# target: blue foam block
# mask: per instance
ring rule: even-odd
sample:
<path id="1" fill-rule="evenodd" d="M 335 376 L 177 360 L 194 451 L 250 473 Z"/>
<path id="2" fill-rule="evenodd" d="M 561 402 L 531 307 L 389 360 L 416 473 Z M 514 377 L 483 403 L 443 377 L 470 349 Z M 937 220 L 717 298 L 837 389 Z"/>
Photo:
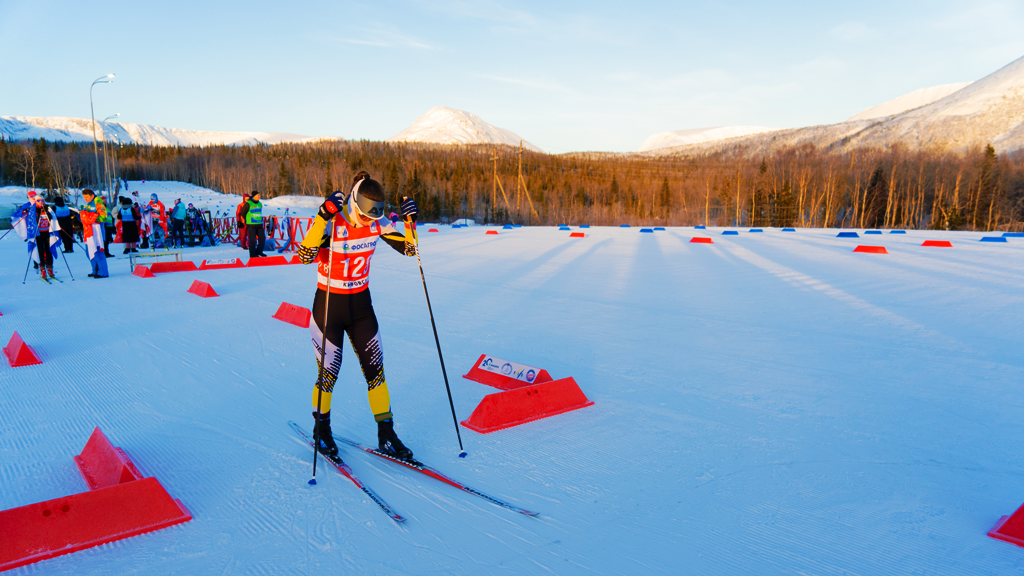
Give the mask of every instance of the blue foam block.
<path id="1" fill-rule="evenodd" d="M 523 226 L 520 224 L 516 224 L 512 226 L 515 228 L 520 228 Z"/>
<path id="2" fill-rule="evenodd" d="M 698 225 L 693 228 L 697 229 L 706 229 L 706 226 L 702 225 Z"/>
<path id="3" fill-rule="evenodd" d="M 892 230 L 891 229 L 890 234 L 906 234 L 906 231 L 904 230 Z"/>
<path id="4" fill-rule="evenodd" d="M 642 233 L 652 233 L 654 232 L 653 229 L 647 228 L 644 228 L 640 229 L 641 234 Z"/>
<path id="5" fill-rule="evenodd" d="M 631 226 L 627 224 L 623 224 L 619 226 L 621 227 L 619 228 L 628 228 Z"/>
<path id="6" fill-rule="evenodd" d="M 999 236 L 1001 237 L 983 237 L 979 240 L 982 242 L 1001 242 L 1005 243 L 1008 241 L 1005 237 Z"/>
<path id="7" fill-rule="evenodd" d="M 665 231 L 665 228 L 663 227 L 656 227 L 655 226 L 654 231 Z"/>
<path id="8" fill-rule="evenodd" d="M 1008 238 L 1017 238 L 1024 237 L 1024 233 L 1018 232 L 1005 232 L 1004 234 L 1003 232 L 1003 237 Z"/>
<path id="9" fill-rule="evenodd" d="M 583 228 L 588 229 L 590 228 L 590 225 L 580 225 L 579 228 Z"/>
<path id="10" fill-rule="evenodd" d="M 513 229 L 513 226 L 510 224 L 505 224 L 502 229 L 509 230 Z"/>
<path id="11" fill-rule="evenodd" d="M 571 231 L 571 229 L 569 227 L 565 226 L 561 226 L 560 228 L 559 226 L 559 231 Z"/>
<path id="12" fill-rule="evenodd" d="M 859 234 L 856 232 L 839 232 L 836 237 L 841 238 L 859 238 Z"/>
<path id="13" fill-rule="evenodd" d="M 722 232 L 722 235 L 738 235 L 738 231 L 732 230 L 727 230 Z"/>
<path id="14" fill-rule="evenodd" d="M 780 231 L 785 232 L 795 232 L 795 229 L 793 228 L 784 228 Z"/>
<path id="15" fill-rule="evenodd" d="M 863 233 L 866 235 L 870 235 L 868 234 L 875 235 L 879 235 L 883 233 L 879 230 L 868 230 Z"/>
<path id="16" fill-rule="evenodd" d="M 748 231 L 751 233 L 763 233 L 763 229 L 757 228 L 753 228 Z"/>

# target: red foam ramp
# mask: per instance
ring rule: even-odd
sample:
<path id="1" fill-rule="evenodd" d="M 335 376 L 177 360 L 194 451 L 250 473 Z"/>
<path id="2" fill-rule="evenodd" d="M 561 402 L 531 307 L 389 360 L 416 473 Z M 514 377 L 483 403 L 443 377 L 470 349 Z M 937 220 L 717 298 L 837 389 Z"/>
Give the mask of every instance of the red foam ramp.
<path id="1" fill-rule="evenodd" d="M 75 456 L 74 460 L 91 491 L 143 479 L 142 475 L 122 450 L 112 445 L 102 431 L 96 426 L 80 455 Z"/>
<path id="2" fill-rule="evenodd" d="M 194 280 L 194 281 L 188 290 L 188 292 L 204 298 L 215 297 L 220 296 L 215 291 L 210 284 L 202 281 Z"/>
<path id="3" fill-rule="evenodd" d="M 249 267 L 268 266 L 285 265 L 289 264 L 288 260 L 283 256 L 280 255 L 276 256 L 250 258 L 247 262 L 246 266 Z"/>
<path id="4" fill-rule="evenodd" d="M 15 367 L 42 364 L 41 360 L 32 348 L 25 343 L 17 332 L 14 332 L 7 346 L 2 349 L 7 359 L 10 366 Z"/>
<path id="5" fill-rule="evenodd" d="M 143 278 L 154 278 L 155 276 L 149 267 L 142 265 L 137 265 L 132 273 L 132 274 L 138 277 Z"/>
<path id="6" fill-rule="evenodd" d="M 277 311 L 272 317 L 279 320 L 304 328 L 308 328 L 310 323 L 311 313 L 309 309 L 291 304 L 284 301 Z"/>
<path id="7" fill-rule="evenodd" d="M 885 254 L 889 254 L 884 246 L 876 246 L 858 245 L 852 252 L 866 253 Z"/>
<path id="8" fill-rule="evenodd" d="M 428 229 L 428 233 L 435 233 L 439 232 L 439 230 L 435 228 L 430 228 L 432 229 Z"/>
<path id="9" fill-rule="evenodd" d="M 467 428 L 484 434 L 507 428 L 589 406 L 593 404 L 584 394 L 572 377 L 496 393 L 485 396 L 469 418 L 461 423 Z"/>
<path id="10" fill-rule="evenodd" d="M 156 262 L 151 265 L 150 270 L 154 273 L 167 273 L 172 272 L 195 271 L 198 269 L 192 261 L 183 261 L 179 262 Z"/>
<path id="11" fill-rule="evenodd" d="M 289 261 L 289 264 L 303 264 L 300 259 L 298 255 L 299 254 L 295 254 Z"/>
<path id="12" fill-rule="evenodd" d="M 584 238 L 586 237 L 585 233 L 579 232 L 571 232 L 569 236 L 571 238 Z"/>
<path id="13" fill-rule="evenodd" d="M 222 269 L 241 268 L 245 266 L 239 257 L 233 259 L 207 260 L 203 260 L 199 268 L 201 270 L 211 270 Z"/>
<path id="14" fill-rule="evenodd" d="M 931 240 L 927 240 L 922 243 L 921 247 L 953 247 L 952 243 L 949 241 Z"/>
<path id="15" fill-rule="evenodd" d="M 0 512 L 0 572 L 43 560 L 164 528 L 191 520 L 192 516 L 181 502 L 171 497 L 156 478 L 148 478 L 6 510 Z"/>
<path id="16" fill-rule="evenodd" d="M 485 234 L 490 235 L 497 235 L 499 234 L 497 230 L 487 230 Z"/>
<path id="17" fill-rule="evenodd" d="M 536 384 L 553 381 L 551 377 L 546 370 L 500 359 L 486 354 L 482 354 L 467 374 L 463 375 L 464 378 L 503 390 L 510 390 Z"/>
<path id="18" fill-rule="evenodd" d="M 703 237 L 695 237 L 691 238 L 690 243 L 696 243 L 713 244 L 713 242 L 711 238 Z"/>
<path id="19" fill-rule="evenodd" d="M 993 528 L 986 534 L 990 537 L 1008 542 L 1024 547 L 1024 504 L 1011 516 L 1002 516 Z"/>

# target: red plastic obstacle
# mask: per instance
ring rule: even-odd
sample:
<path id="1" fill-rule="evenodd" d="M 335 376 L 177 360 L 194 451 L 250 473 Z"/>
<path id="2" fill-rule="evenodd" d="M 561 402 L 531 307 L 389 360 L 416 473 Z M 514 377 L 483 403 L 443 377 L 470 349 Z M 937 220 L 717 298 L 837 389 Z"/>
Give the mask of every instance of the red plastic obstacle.
<path id="1" fill-rule="evenodd" d="M 954 247 L 950 241 L 927 240 L 922 243 L 921 247 Z"/>
<path id="2" fill-rule="evenodd" d="M 884 246 L 876 246 L 858 245 L 852 252 L 866 253 L 885 254 L 889 254 Z"/>
<path id="3" fill-rule="evenodd" d="M 713 243 L 712 239 L 705 237 L 695 237 L 691 238 L 690 243 L 696 243 L 713 244 Z"/>
<path id="4" fill-rule="evenodd" d="M 537 384 L 552 381 L 551 376 L 545 370 L 496 358 L 483 353 L 464 378 L 503 390 L 510 390 L 533 384 Z"/>
<path id="5" fill-rule="evenodd" d="M 15 508 L 0 512 L 0 533 L 4 534 L 0 548 L 0 571 L 6 570 L 189 521 L 193 518 L 183 503 L 169 495 L 156 478 L 143 478 L 124 452 L 112 446 L 97 427 L 81 453 L 75 460 L 90 487 L 90 491 Z"/>
<path id="6" fill-rule="evenodd" d="M 285 302 L 283 302 L 277 311 L 272 317 L 279 320 L 304 328 L 308 328 L 310 322 L 311 310 Z"/>
<path id="7" fill-rule="evenodd" d="M 143 278 L 154 278 L 155 276 L 148 266 L 142 265 L 137 265 L 132 273 L 132 274 L 138 277 Z"/>
<path id="8" fill-rule="evenodd" d="M 220 269 L 241 268 L 245 266 L 239 258 L 233 258 L 235 259 L 203 260 L 199 268 L 201 270 L 213 270 Z"/>
<path id="9" fill-rule="evenodd" d="M 439 232 L 439 230 L 435 228 L 432 228 L 428 230 L 428 233 L 435 233 Z"/>
<path id="10" fill-rule="evenodd" d="M 74 460 L 80 472 L 91 490 L 95 490 L 129 482 L 143 479 L 142 475 L 122 450 L 112 445 L 102 431 L 96 426 L 80 455 L 75 456 Z"/>
<path id="11" fill-rule="evenodd" d="M 461 423 L 468 428 L 484 434 L 593 405 L 573 379 L 569 377 L 551 382 L 547 382 L 496 393 L 485 396 L 469 418 Z"/>
<path id="12" fill-rule="evenodd" d="M 288 260 L 283 256 L 275 256 L 252 258 L 248 259 L 246 266 L 249 267 L 268 266 L 285 265 L 289 264 Z"/>
<path id="13" fill-rule="evenodd" d="M 497 230 L 487 230 L 486 233 L 488 235 L 497 235 L 499 234 Z"/>
<path id="14" fill-rule="evenodd" d="M 209 283 L 195 280 L 187 291 L 203 298 L 216 297 L 220 296 L 218 295 Z"/>
<path id="15" fill-rule="evenodd" d="M 569 236 L 571 238 L 583 238 L 587 236 L 583 232 L 579 232 L 571 232 Z"/>
<path id="16" fill-rule="evenodd" d="M 152 264 L 150 270 L 154 273 L 163 273 L 189 271 L 195 271 L 198 269 L 192 261 L 183 261 L 179 262 L 157 262 Z"/>
<path id="17" fill-rule="evenodd" d="M 1024 547 L 1024 504 L 1011 516 L 1002 516 L 993 528 L 986 534 L 990 537 L 1008 542 Z"/>
<path id="18" fill-rule="evenodd" d="M 14 332 L 8 344 L 3 351 L 11 367 L 16 367 L 40 364 L 43 363 L 34 350 L 25 343 L 17 332 Z"/>

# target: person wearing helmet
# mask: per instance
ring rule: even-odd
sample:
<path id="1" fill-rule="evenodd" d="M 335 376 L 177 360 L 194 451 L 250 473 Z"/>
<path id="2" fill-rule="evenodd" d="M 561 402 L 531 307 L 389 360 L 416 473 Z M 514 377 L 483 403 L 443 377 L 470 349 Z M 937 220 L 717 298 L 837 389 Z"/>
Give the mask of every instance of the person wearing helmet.
<path id="1" fill-rule="evenodd" d="M 398 459 L 411 460 L 413 454 L 396 435 L 388 388 L 384 373 L 382 344 L 368 286 L 370 262 L 379 238 L 405 256 L 417 256 L 417 247 L 413 240 L 397 230 L 385 216 L 385 194 L 383 186 L 360 171 L 349 194 L 334 192 L 322 204 L 299 248 L 298 255 L 303 264 L 318 263 L 318 279 L 312 309 L 310 332 L 318 364 L 323 354 L 323 364 L 317 366 L 321 371 L 313 390 L 314 435 L 318 438 L 317 450 L 330 457 L 336 456 L 338 448 L 331 434 L 330 420 L 331 398 L 342 360 L 343 337 L 346 333 L 358 359 L 367 384 L 370 409 L 378 425 L 378 444 L 381 451 Z M 414 219 L 418 211 L 415 202 L 410 199 L 402 204 L 402 216 Z"/>

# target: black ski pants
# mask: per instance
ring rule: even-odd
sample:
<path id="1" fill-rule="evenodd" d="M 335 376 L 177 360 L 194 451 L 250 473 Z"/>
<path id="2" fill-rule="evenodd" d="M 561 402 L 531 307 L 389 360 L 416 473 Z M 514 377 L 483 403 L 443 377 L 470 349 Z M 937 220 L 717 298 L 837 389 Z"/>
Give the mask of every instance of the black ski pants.
<path id="1" fill-rule="evenodd" d="M 252 224 L 247 226 L 248 244 L 250 257 L 255 257 L 258 255 L 263 253 L 266 241 L 264 228 L 262 224 Z"/>

